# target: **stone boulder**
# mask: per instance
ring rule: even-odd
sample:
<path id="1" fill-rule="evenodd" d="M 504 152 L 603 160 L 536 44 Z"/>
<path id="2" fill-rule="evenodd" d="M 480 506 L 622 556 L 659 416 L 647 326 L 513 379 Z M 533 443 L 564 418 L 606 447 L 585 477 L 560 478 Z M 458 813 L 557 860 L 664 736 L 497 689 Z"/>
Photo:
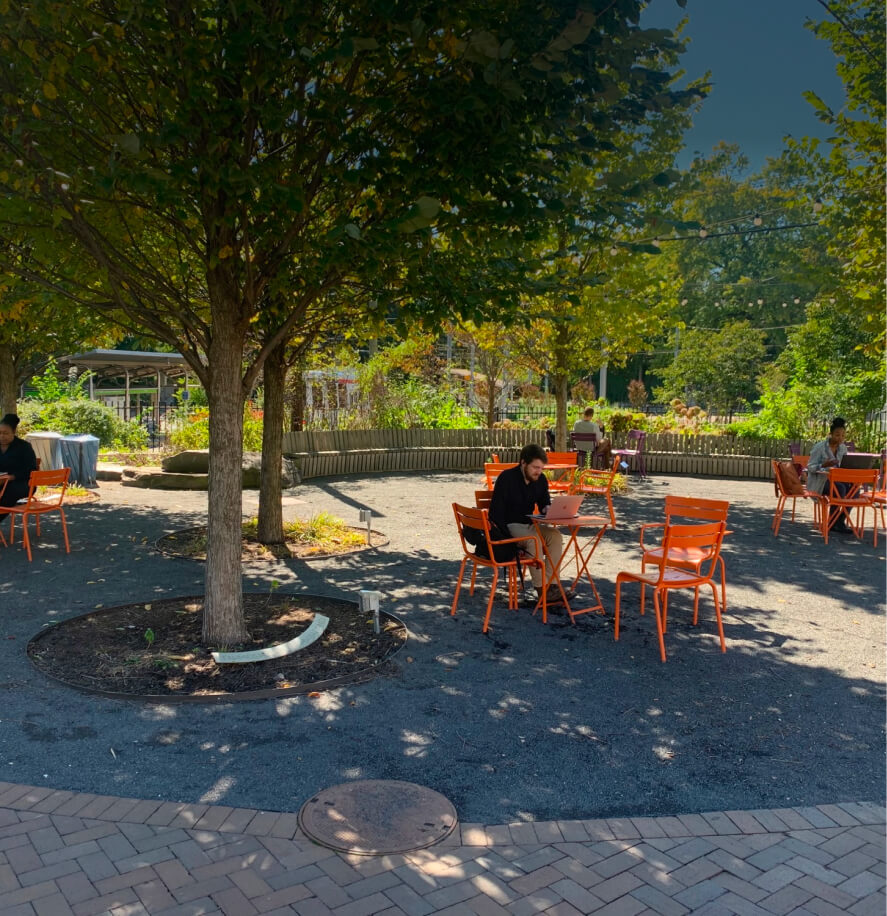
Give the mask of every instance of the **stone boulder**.
<path id="1" fill-rule="evenodd" d="M 187 450 L 163 459 L 162 466 L 164 472 L 176 475 L 195 475 L 202 476 L 208 474 L 209 466 L 209 450 Z M 242 483 L 243 489 L 256 489 L 260 486 L 261 452 L 244 452 L 242 462 L 243 475 Z M 281 464 L 281 482 L 284 489 L 295 485 L 285 458 Z M 205 489 L 206 487 L 199 484 L 194 489 Z"/>
<path id="2" fill-rule="evenodd" d="M 121 483 L 125 486 L 144 488 L 178 490 L 208 490 L 208 474 L 167 472 L 158 467 L 144 466 L 146 467 L 124 467 L 122 474 Z"/>
<path id="3" fill-rule="evenodd" d="M 207 474 L 209 467 L 209 450 L 195 450 L 182 451 L 176 455 L 168 456 L 162 460 L 162 469 L 168 472 L 190 474 Z"/>

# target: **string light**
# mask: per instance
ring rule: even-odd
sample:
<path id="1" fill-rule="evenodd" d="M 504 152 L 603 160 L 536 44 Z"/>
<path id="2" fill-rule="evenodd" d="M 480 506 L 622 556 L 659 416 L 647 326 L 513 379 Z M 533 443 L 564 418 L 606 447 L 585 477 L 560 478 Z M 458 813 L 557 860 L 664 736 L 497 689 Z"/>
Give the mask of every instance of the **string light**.
<path id="1" fill-rule="evenodd" d="M 763 224 L 763 220 L 761 216 L 758 214 L 756 214 L 753 219 L 753 224 L 756 226 L 760 226 Z"/>
<path id="2" fill-rule="evenodd" d="M 618 253 L 618 249 L 615 245 L 610 248 L 610 255 L 615 257 Z"/>
<path id="3" fill-rule="evenodd" d="M 820 199 L 816 199 L 813 205 L 813 211 L 817 213 L 821 211 L 824 205 Z"/>
<path id="4" fill-rule="evenodd" d="M 658 237 L 654 237 L 651 243 L 654 247 L 659 248 L 661 247 L 661 241 Z"/>
<path id="5" fill-rule="evenodd" d="M 705 227 L 701 227 L 699 231 L 699 237 L 703 239 L 707 237 L 708 235 L 708 231 Z"/>
<path id="6" fill-rule="evenodd" d="M 762 306 L 764 301 L 762 298 L 758 298 L 757 301 L 758 306 Z"/>
<path id="7" fill-rule="evenodd" d="M 793 301 L 795 305 L 796 304 L 800 304 L 800 300 L 801 301 L 799 297 L 795 297 Z"/>

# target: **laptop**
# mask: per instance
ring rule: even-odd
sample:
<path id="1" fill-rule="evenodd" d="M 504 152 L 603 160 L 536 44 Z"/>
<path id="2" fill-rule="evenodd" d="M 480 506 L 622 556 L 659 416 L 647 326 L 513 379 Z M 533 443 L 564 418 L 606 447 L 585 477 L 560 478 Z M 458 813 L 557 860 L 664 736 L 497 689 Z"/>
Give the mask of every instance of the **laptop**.
<path id="1" fill-rule="evenodd" d="M 563 519 L 570 519 L 574 518 L 578 515 L 579 509 L 584 498 L 584 494 L 574 495 L 559 494 L 552 497 L 552 500 L 545 515 L 534 515 L 530 517 L 541 520 L 544 519 L 548 521 Z"/>
<path id="2" fill-rule="evenodd" d="M 877 455 L 858 453 L 851 453 L 847 452 L 844 456 L 840 464 L 841 469 L 876 469 L 879 458 Z"/>

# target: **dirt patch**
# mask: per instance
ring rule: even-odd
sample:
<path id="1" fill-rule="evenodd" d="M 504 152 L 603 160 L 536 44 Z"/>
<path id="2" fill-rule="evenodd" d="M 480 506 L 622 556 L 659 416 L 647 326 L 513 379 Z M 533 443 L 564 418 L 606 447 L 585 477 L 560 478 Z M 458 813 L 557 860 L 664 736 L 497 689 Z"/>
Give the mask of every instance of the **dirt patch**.
<path id="1" fill-rule="evenodd" d="M 406 628 L 396 618 L 382 613 L 379 634 L 374 633 L 371 615 L 362 613 L 356 603 L 323 597 L 244 593 L 244 612 L 250 639 L 240 646 L 201 647 L 203 597 L 176 598 L 104 609 L 63 622 L 38 634 L 27 647 L 30 660 L 43 673 L 79 689 L 132 697 L 196 699 L 217 699 L 264 691 L 300 693 L 335 682 L 369 679 L 385 670 L 387 662 L 406 640 Z M 295 638 L 309 626 L 318 612 L 331 620 L 324 634 L 312 644 L 290 655 L 258 663 L 218 665 L 211 656 L 212 650 L 245 651 L 276 645 Z"/>
<path id="2" fill-rule="evenodd" d="M 350 554 L 387 545 L 388 538 L 375 530 L 371 534 L 371 543 L 366 544 L 366 528 L 349 527 L 349 531 L 360 537 L 363 542 L 347 544 L 334 544 L 326 543 L 322 546 L 295 540 L 287 540 L 285 544 L 272 547 L 261 544 L 256 538 L 245 535 L 242 540 L 242 558 L 246 560 L 285 558 L 296 558 L 304 560 L 319 559 Z M 204 561 L 206 557 L 207 529 L 205 525 L 171 533 L 155 542 L 156 549 L 165 555 Z"/>

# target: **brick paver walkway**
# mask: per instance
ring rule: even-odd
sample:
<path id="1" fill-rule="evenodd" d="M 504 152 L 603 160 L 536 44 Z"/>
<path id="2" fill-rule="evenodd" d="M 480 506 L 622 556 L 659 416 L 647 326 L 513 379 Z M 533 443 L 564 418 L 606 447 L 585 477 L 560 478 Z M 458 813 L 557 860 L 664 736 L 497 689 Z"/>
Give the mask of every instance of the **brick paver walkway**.
<path id="1" fill-rule="evenodd" d="M 725 914 L 849 914 L 881 916 L 885 913 L 885 808 L 872 803 L 850 803 L 786 809 L 718 812 L 671 817 L 647 817 L 498 825 L 464 824 L 443 844 L 404 855 L 367 857 L 339 854 L 312 844 L 298 829 L 296 814 L 110 797 L 0 782 L 0 912 L 8 916 L 179 914 L 223 913 L 238 916 L 260 913 L 340 916 L 452 914 L 647 914 L 674 916 L 686 913 Z"/>

